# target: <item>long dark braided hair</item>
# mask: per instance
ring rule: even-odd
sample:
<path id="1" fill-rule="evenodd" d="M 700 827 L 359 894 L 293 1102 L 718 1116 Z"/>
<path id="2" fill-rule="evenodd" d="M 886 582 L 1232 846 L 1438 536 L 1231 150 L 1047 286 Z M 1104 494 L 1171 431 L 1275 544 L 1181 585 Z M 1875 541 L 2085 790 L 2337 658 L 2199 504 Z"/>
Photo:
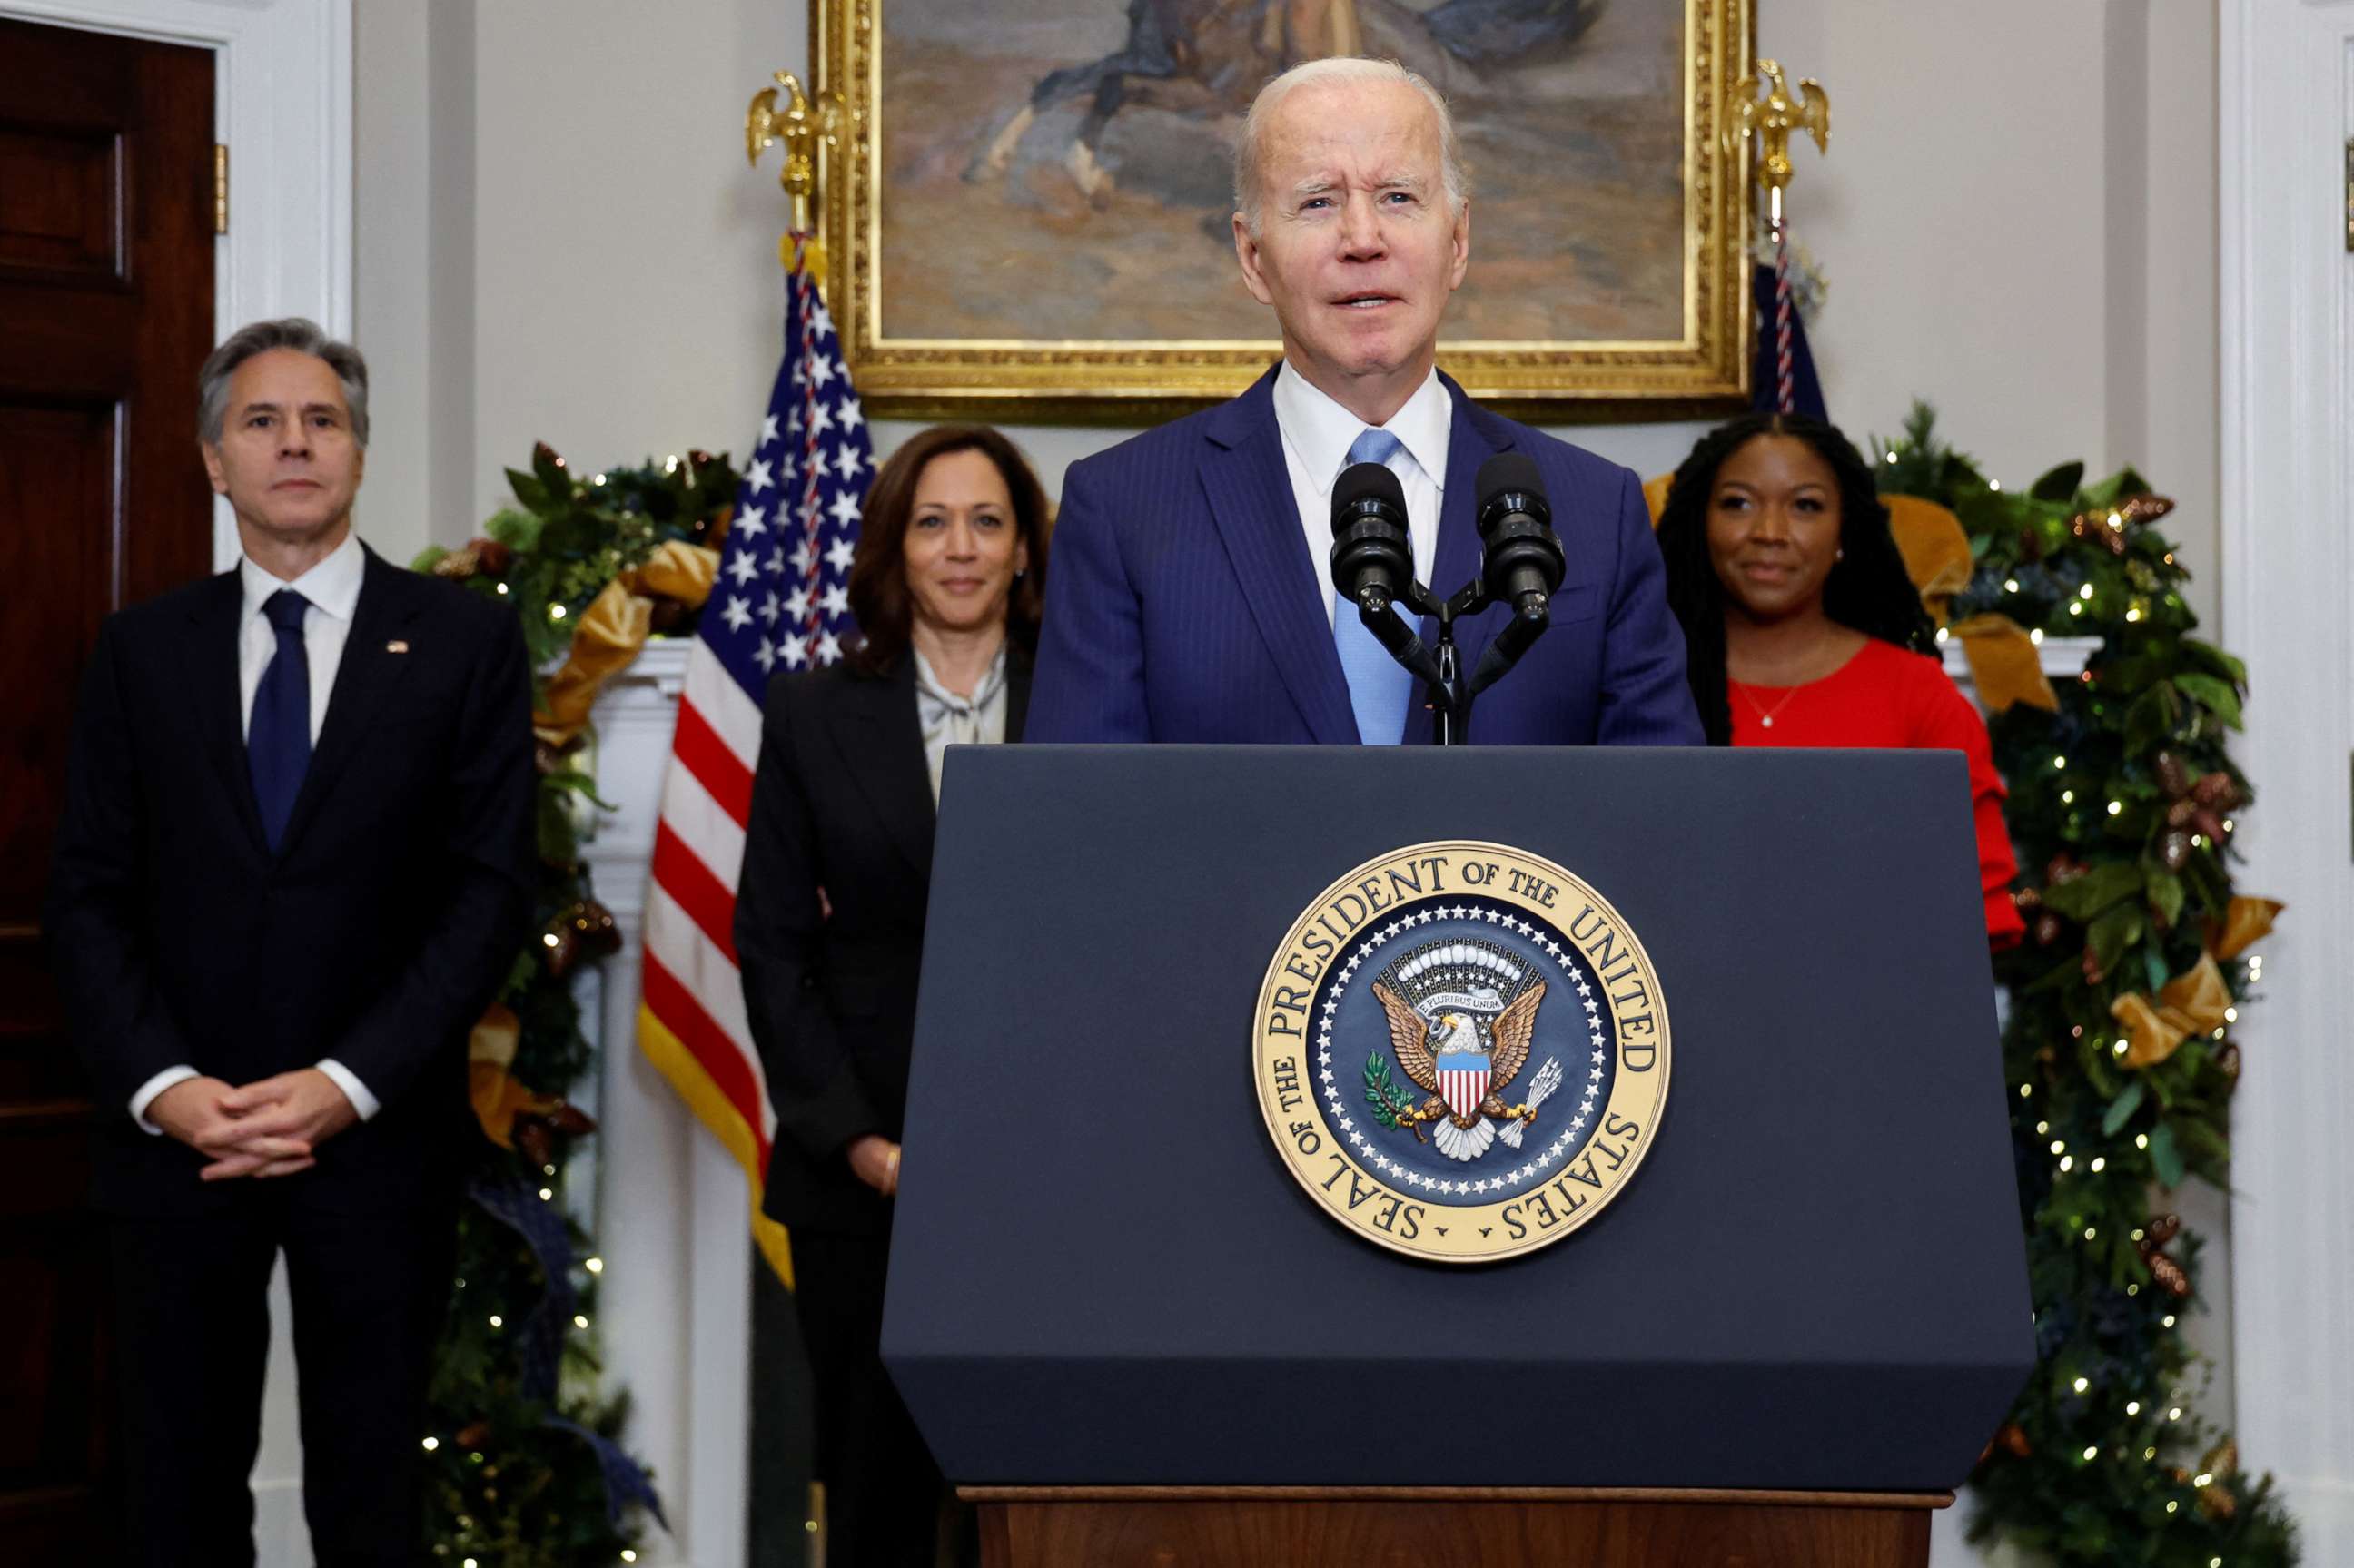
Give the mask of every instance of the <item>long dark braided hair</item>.
<path id="1" fill-rule="evenodd" d="M 1917 652 L 1935 653 L 1935 630 L 1893 541 L 1871 466 L 1837 427 L 1798 413 L 1752 412 L 1723 424 L 1702 438 L 1675 473 L 1656 535 L 1666 563 L 1668 602 L 1683 628 L 1689 680 L 1709 745 L 1730 745 L 1732 729 L 1726 672 L 1725 592 L 1715 570 L 1707 541 L 1708 507 L 1721 466 L 1747 441 L 1765 434 L 1802 440 L 1830 467 L 1838 482 L 1843 556 L 1833 564 L 1824 588 L 1824 609 L 1830 620 Z"/>

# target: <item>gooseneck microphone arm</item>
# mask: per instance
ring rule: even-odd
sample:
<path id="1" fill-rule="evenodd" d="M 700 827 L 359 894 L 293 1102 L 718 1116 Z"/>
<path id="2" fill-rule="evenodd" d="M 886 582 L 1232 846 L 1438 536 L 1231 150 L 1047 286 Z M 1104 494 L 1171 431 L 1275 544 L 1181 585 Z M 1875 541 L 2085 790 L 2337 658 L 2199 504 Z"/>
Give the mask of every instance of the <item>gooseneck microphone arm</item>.
<path id="1" fill-rule="evenodd" d="M 1345 470 L 1333 489 L 1331 577 L 1341 597 L 1355 604 L 1362 622 L 1395 661 L 1426 683 L 1437 745 L 1461 744 L 1467 737 L 1471 699 L 1510 671 L 1549 626 L 1549 599 L 1563 579 L 1564 558 L 1537 466 L 1525 454 L 1505 451 L 1483 462 L 1476 481 L 1476 524 L 1482 549 L 1482 574 L 1443 601 L 1415 578 L 1404 489 L 1384 465 L 1362 462 Z M 1513 613 L 1489 645 L 1467 683 L 1452 633 L 1456 620 L 1497 603 L 1510 604 Z M 1398 613 L 1400 606 L 1437 620 L 1436 646 L 1425 644 L 1415 622 Z"/>

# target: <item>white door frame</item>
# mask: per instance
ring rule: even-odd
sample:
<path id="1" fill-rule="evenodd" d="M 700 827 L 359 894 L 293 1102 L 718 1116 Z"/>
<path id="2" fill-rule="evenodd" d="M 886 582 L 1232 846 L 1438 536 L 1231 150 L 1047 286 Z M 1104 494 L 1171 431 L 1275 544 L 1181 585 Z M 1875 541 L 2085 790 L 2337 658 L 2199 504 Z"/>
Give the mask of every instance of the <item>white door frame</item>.
<path id="1" fill-rule="evenodd" d="M 216 240 L 215 339 L 249 321 L 283 315 L 307 315 L 335 336 L 349 337 L 353 320 L 353 0 L 0 0 L 0 16 L 212 48 L 216 60 L 216 139 L 229 147 L 230 232 Z M 224 569 L 239 556 L 234 525 L 226 503 L 216 498 L 213 564 Z"/>
<path id="2" fill-rule="evenodd" d="M 2249 665 L 2248 731 L 2236 751 L 2258 794 L 2235 841 L 2246 858 L 2240 887 L 2289 903 L 2281 928 L 2257 948 L 2266 959 L 2261 996 L 2239 1028 L 2247 1064 L 2235 1098 L 2232 1222 L 2233 1358 L 2242 1463 L 2277 1474 L 2303 1527 L 2306 1562 L 2354 1563 L 2354 843 L 2349 843 L 2349 758 L 2354 748 L 2354 257 L 2346 249 L 2346 140 L 2354 133 L 2354 4 L 2345 0 L 2223 0 L 2220 12 L 2221 609 L 2224 640 Z"/>

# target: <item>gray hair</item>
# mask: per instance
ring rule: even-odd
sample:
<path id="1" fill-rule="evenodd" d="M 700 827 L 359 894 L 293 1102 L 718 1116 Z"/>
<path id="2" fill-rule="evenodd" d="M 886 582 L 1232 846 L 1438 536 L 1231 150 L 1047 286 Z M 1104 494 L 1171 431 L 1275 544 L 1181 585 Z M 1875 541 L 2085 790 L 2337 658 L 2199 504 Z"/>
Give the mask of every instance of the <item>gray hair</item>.
<path id="1" fill-rule="evenodd" d="M 365 359 L 352 344 L 330 338 L 315 323 L 302 317 L 256 322 L 236 331 L 211 352 L 199 372 L 199 437 L 206 444 L 217 446 L 222 438 L 231 378 L 239 366 L 256 355 L 274 349 L 289 349 L 322 359 L 338 376 L 347 406 L 355 440 L 365 449 L 368 437 L 368 376 Z"/>
<path id="2" fill-rule="evenodd" d="M 1250 106 L 1234 157 L 1234 200 L 1249 233 L 1256 238 L 1261 228 L 1260 145 L 1266 124 L 1284 99 L 1299 87 L 1334 83 L 1400 83 L 1419 92 L 1432 109 L 1439 130 L 1443 176 L 1450 217 L 1459 212 L 1470 195 L 1469 175 L 1462 161 L 1457 129 L 1445 98 L 1425 77 L 1394 60 L 1335 56 L 1304 62 L 1275 77 L 1263 87 Z"/>

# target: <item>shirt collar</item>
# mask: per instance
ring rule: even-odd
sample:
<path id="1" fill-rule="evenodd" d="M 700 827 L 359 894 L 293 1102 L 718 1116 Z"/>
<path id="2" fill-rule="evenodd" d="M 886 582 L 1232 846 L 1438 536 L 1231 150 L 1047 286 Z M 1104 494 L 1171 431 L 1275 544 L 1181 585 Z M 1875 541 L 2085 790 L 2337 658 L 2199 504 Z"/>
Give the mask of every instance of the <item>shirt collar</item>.
<path id="1" fill-rule="evenodd" d="M 302 596 L 311 606 L 346 622 L 354 616 L 365 572 L 366 556 L 355 532 L 347 532 L 344 540 L 315 566 L 293 581 L 285 583 L 255 563 L 249 556 L 240 556 L 239 570 L 245 616 L 259 615 L 267 600 L 281 588 L 291 588 Z"/>
<path id="2" fill-rule="evenodd" d="M 1299 374 L 1288 360 L 1280 366 L 1272 393 L 1279 429 L 1308 470 L 1329 488 L 1346 465 L 1347 452 L 1366 425 Z M 1434 366 L 1417 389 L 1382 428 L 1394 436 L 1433 484 L 1443 491 L 1451 426 L 1451 403 Z"/>
<path id="3" fill-rule="evenodd" d="M 1002 642 L 990 668 L 977 683 L 971 696 L 968 698 L 948 691 L 921 651 L 910 647 L 919 692 L 926 697 L 951 712 L 977 712 L 989 705 L 1004 683 L 1007 665 L 1007 646 Z"/>

